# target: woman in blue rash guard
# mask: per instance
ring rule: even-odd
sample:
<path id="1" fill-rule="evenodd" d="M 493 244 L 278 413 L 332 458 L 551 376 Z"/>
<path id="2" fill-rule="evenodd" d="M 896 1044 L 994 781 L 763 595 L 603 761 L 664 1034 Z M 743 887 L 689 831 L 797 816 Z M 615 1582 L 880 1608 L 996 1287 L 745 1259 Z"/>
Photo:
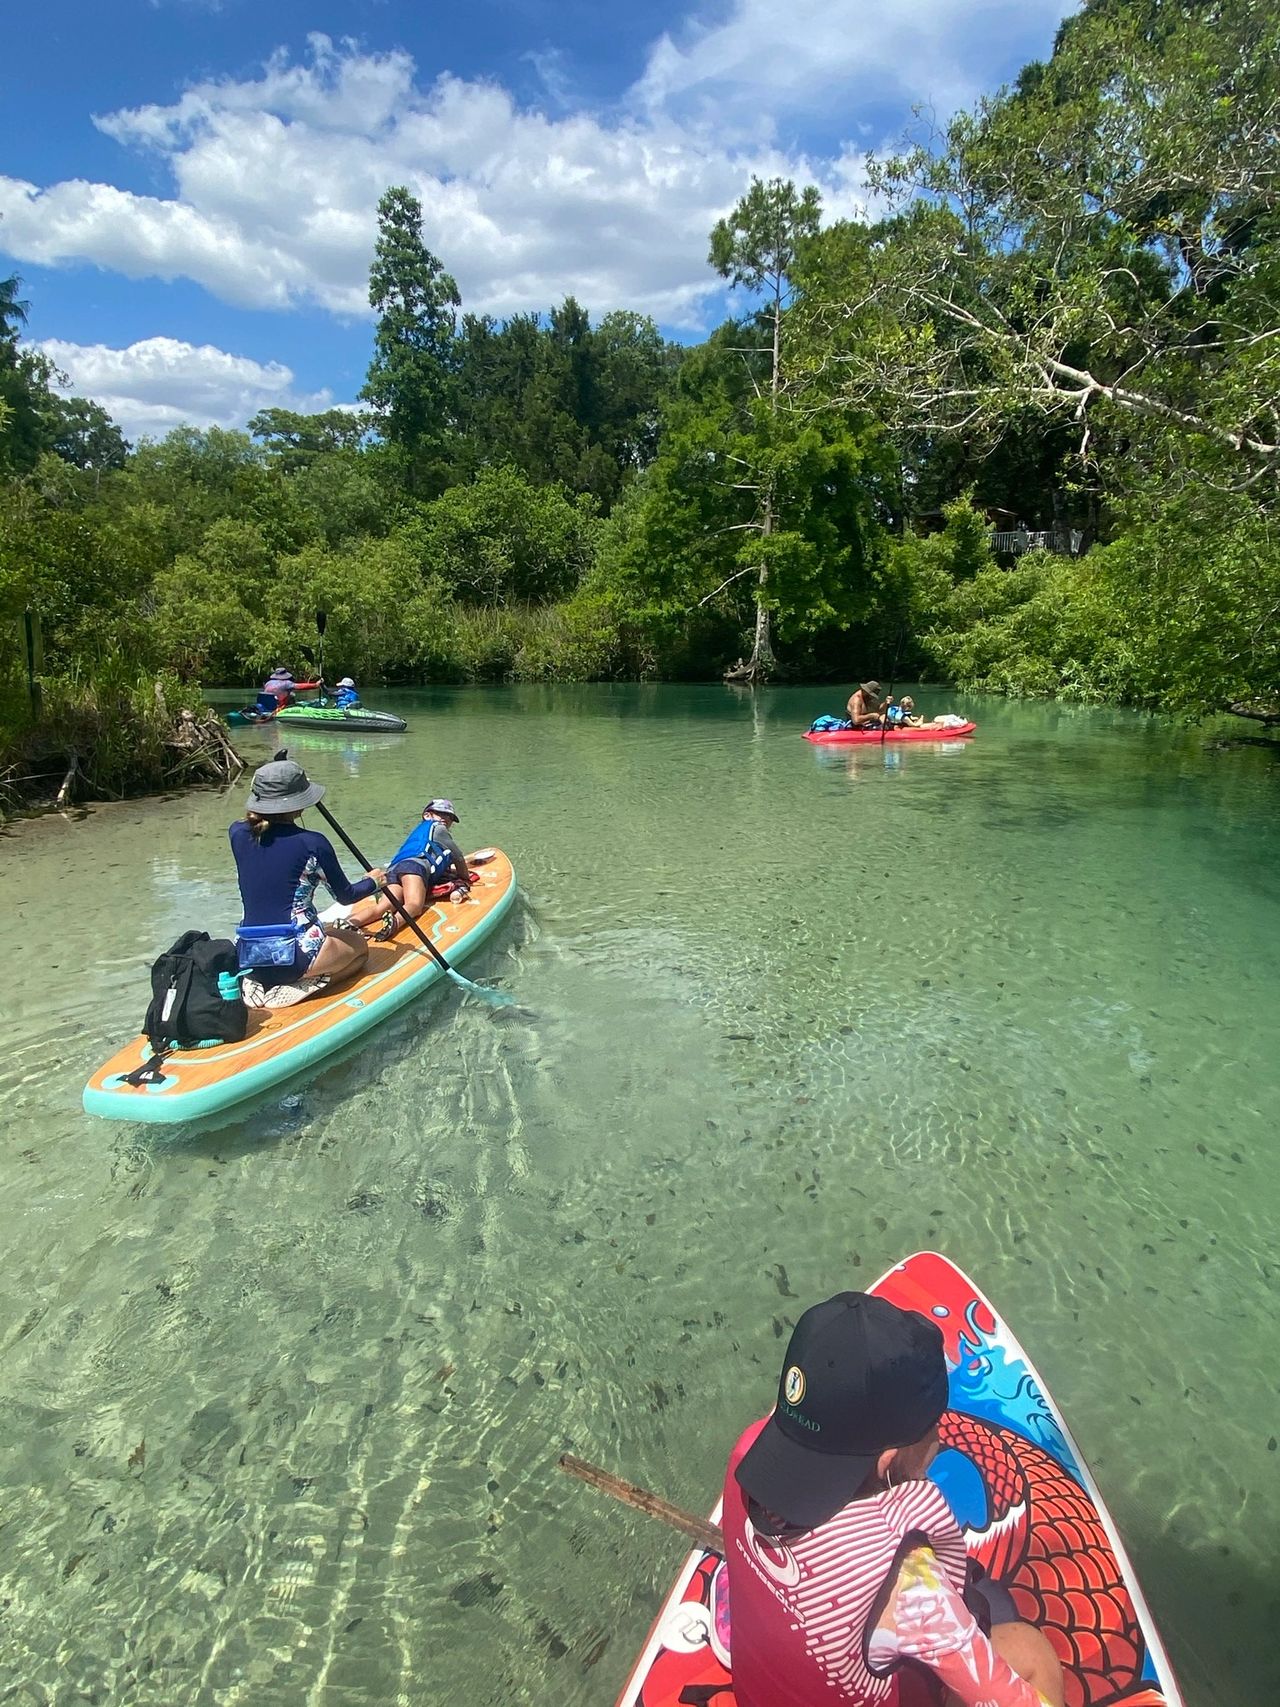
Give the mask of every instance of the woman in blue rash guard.
<path id="1" fill-rule="evenodd" d="M 230 842 L 236 862 L 244 915 L 237 932 L 240 967 L 266 988 L 324 975 L 326 981 L 343 979 L 361 971 L 368 955 L 367 940 L 358 932 L 320 923 L 314 902 L 316 888 L 322 881 L 338 901 L 349 904 L 376 894 L 386 877 L 380 869 L 355 882 L 348 882 L 328 837 L 299 823 L 302 812 L 322 798 L 324 786 L 310 782 L 304 770 L 283 752 L 255 772 L 245 818 L 230 826 Z"/>

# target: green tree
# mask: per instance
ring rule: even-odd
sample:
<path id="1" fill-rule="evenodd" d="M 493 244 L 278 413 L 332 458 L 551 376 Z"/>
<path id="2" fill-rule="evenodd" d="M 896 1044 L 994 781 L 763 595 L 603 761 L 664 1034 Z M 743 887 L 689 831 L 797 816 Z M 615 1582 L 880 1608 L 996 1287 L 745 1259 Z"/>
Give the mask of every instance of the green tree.
<path id="1" fill-rule="evenodd" d="M 46 415 L 52 401 L 50 383 L 55 374 L 52 364 L 40 352 L 20 347 L 19 336 L 26 321 L 29 304 L 20 297 L 21 280 L 15 275 L 0 280 L 0 471 L 26 472 L 33 469 L 42 451 L 48 447 Z"/>
<path id="2" fill-rule="evenodd" d="M 261 411 L 248 422 L 248 431 L 253 438 L 261 442 L 271 457 L 288 474 L 307 467 L 319 456 L 345 450 L 357 450 L 368 431 L 367 414 L 337 408 L 313 414 L 305 414 L 272 406 Z"/>
<path id="3" fill-rule="evenodd" d="M 771 566 L 788 560 L 772 541 L 779 528 L 778 453 L 785 392 L 783 322 L 800 245 L 817 232 L 821 209 L 818 192 L 811 186 L 798 194 L 792 182 L 775 179 L 766 182 L 753 178 L 749 191 L 728 217 L 719 221 L 712 231 L 709 258 L 715 269 L 733 285 L 763 296 L 760 318 L 769 333 L 767 374 L 755 388 L 763 406 L 751 408 L 755 431 L 739 438 L 740 489 L 753 495 L 755 516 L 747 526 L 759 536 L 757 560 L 736 571 L 736 575 L 756 574 L 755 623 L 750 659 L 734 674 L 753 683 L 768 678 L 775 666 L 770 627 L 776 602 L 769 592 Z M 762 455 L 753 455 L 752 441 L 758 441 Z"/>
<path id="4" fill-rule="evenodd" d="M 706 674 L 766 611 L 769 635 L 789 645 L 866 620 L 874 604 L 880 545 L 880 493 L 891 468 L 880 441 L 833 412 L 804 419 L 788 409 L 774 415 L 758 387 L 770 349 L 768 324 L 728 325 L 687 357 L 663 414 L 658 456 L 603 532 L 597 570 L 585 583 L 583 597 L 604 599 L 622 635 L 621 644 L 644 673 Z M 771 528 L 761 531 L 761 487 L 772 497 Z M 743 358 L 754 340 L 762 362 Z"/>
<path id="5" fill-rule="evenodd" d="M 591 564 L 596 529 L 595 506 L 588 497 L 572 498 L 558 485 L 536 486 L 516 469 L 507 466 L 483 469 L 472 483 L 453 487 L 422 509 L 404 534 L 413 540 L 420 563 L 441 577 L 456 599 L 471 605 L 506 606 L 548 603 L 570 595 Z"/>
<path id="6" fill-rule="evenodd" d="M 516 315 L 500 326 L 489 317 L 464 316 L 457 344 L 457 436 L 454 442 L 454 472 L 461 481 L 471 478 L 481 467 L 512 463 L 536 483 L 558 482 L 572 492 L 591 495 L 607 512 L 628 480 L 651 460 L 655 450 L 659 404 L 679 354 L 663 340 L 652 319 L 620 311 L 605 316 L 596 328 L 576 300 L 569 298 L 546 319 L 534 314 Z"/>
<path id="7" fill-rule="evenodd" d="M 1280 71 L 1280 16 L 1247 0 L 1171 7 L 1154 0 L 1094 0 L 1061 27 L 1051 60 L 1025 68 L 1015 87 L 954 118 L 942 135 L 874 163 L 872 185 L 897 217 L 865 231 L 857 259 L 807 296 L 806 315 L 819 333 L 815 358 L 839 375 L 835 399 L 876 410 L 895 427 L 989 443 L 1025 421 L 1029 412 L 1073 428 L 1080 453 L 1115 448 L 1138 474 L 1274 483 L 1280 466 L 1280 248 Z"/>
<path id="8" fill-rule="evenodd" d="M 48 446 L 55 454 L 74 468 L 99 475 L 107 470 L 121 468 L 126 462 L 129 446 L 120 428 L 100 404 L 81 397 L 63 398 L 52 394 L 45 411 Z"/>
<path id="9" fill-rule="evenodd" d="M 378 205 L 379 233 L 370 274 L 369 300 L 378 315 L 373 356 L 361 397 L 371 403 L 381 419 L 386 437 L 401 451 L 413 491 L 430 494 L 443 484 L 446 455 L 454 415 L 453 348 L 460 297 L 456 283 L 422 241 L 422 206 L 406 187 L 394 186 L 385 191 Z"/>

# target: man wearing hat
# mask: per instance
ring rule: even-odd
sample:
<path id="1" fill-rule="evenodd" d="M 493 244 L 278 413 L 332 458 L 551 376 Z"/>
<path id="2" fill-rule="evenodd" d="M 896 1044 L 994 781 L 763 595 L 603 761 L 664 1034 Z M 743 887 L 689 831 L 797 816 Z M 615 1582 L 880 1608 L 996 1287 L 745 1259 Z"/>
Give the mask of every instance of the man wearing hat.
<path id="1" fill-rule="evenodd" d="M 747 1430 L 733 1450 L 725 1483 L 722 1518 L 729 1589 L 733 1686 L 738 1707 L 847 1707 L 952 1701 L 974 1707 L 1063 1707 L 1062 1670 L 1044 1634 L 1021 1621 L 1008 1592 L 988 1580 L 974 1583 L 959 1527 L 942 1493 L 925 1475 L 938 1449 L 938 1422 L 948 1402 L 948 1375 L 940 1329 L 923 1317 L 869 1294 L 846 1291 L 804 1312 L 790 1338 L 773 1413 Z M 921 1666 L 943 1687 L 927 1685 Z"/>
<path id="2" fill-rule="evenodd" d="M 882 715 L 888 704 L 888 699 L 881 700 L 881 684 L 875 679 L 861 682 L 847 703 L 847 713 L 853 728 L 879 727 Z"/>
<path id="3" fill-rule="evenodd" d="M 458 904 L 468 899 L 471 877 L 464 857 L 449 831 L 459 818 L 451 799 L 433 798 L 426 803 L 419 821 L 388 864 L 387 877 L 390 890 L 412 919 L 420 917 L 430 903 L 433 888 L 451 883 L 450 900 Z M 352 909 L 346 916 L 346 924 L 362 927 L 381 921 L 383 925 L 375 940 L 384 940 L 402 927 L 402 918 L 375 898 Z"/>

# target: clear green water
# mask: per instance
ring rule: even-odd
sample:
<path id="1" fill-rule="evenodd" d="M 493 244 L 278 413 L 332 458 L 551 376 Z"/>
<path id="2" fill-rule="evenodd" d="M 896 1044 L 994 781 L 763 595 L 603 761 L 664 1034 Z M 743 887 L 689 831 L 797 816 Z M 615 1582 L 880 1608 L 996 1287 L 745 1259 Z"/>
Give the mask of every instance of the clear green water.
<path id="1" fill-rule="evenodd" d="M 356 839 L 385 857 L 427 793 L 454 796 L 469 845 L 498 841 L 514 855 L 528 907 L 477 964 L 520 994 L 515 1014 L 430 995 L 297 1095 L 209 1133 L 169 1133 L 91 1122 L 78 1109 L 83 1080 L 141 1016 L 148 960 L 186 926 L 226 931 L 238 916 L 224 829 L 243 792 L 107 807 L 80 823 L 34 821 L 0 839 L 9 938 L 0 1083 L 0 1698 L 32 1703 L 602 1703 L 609 1707 L 683 1548 L 663 1531 L 564 1478 L 554 1460 L 568 1447 L 700 1509 L 711 1505 L 732 1437 L 770 1402 L 784 1335 L 803 1305 L 933 1244 L 968 1268 L 1005 1310 L 1055 1390 L 1124 1530 L 1192 1703 L 1248 1707 L 1277 1699 L 1275 1537 L 1280 1524 L 1275 1131 L 1280 1005 L 1280 770 L 1261 752 L 1206 753 L 1203 734 L 1123 715 L 967 701 L 980 735 L 962 750 L 815 751 L 796 737 L 827 696 L 818 690 L 599 689 L 383 695 L 412 720 L 407 736 L 291 735 Z M 244 749 L 269 757 L 272 734 L 247 730 Z"/>

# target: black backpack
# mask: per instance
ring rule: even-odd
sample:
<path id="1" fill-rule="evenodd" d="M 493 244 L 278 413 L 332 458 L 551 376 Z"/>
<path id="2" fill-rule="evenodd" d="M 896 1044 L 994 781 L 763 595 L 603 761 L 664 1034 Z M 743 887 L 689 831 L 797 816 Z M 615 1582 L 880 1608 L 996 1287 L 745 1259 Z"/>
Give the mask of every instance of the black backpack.
<path id="1" fill-rule="evenodd" d="M 237 945 L 227 940 L 211 940 L 206 932 L 187 931 L 151 967 L 152 996 L 142 1028 L 156 1052 L 177 1048 L 190 1048 L 205 1042 L 233 1042 L 244 1038 L 247 1027 L 247 1011 L 237 985 L 234 997 L 224 997 L 219 990 L 219 974 L 235 974 L 238 969 Z"/>

